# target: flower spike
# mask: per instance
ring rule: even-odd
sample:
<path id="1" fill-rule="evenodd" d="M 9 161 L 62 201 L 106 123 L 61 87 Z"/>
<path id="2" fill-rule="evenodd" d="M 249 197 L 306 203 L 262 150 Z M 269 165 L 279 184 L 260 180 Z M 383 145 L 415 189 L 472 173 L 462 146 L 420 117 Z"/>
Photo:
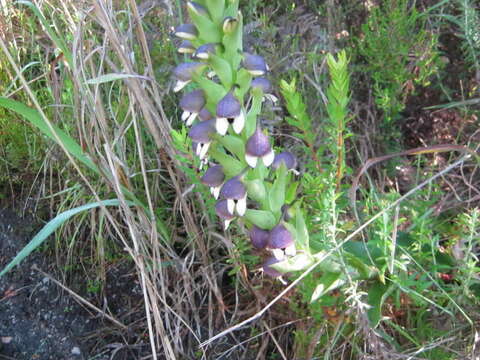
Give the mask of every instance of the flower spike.
<path id="1" fill-rule="evenodd" d="M 275 103 L 279 100 L 278 99 L 272 92 L 272 86 L 269 80 L 263 77 L 258 77 L 254 79 L 253 79 L 251 83 L 251 88 L 253 89 L 257 88 L 261 89 L 264 95 L 262 101 L 266 98 Z"/>
<path id="2" fill-rule="evenodd" d="M 192 43 L 188 40 L 183 40 L 185 41 L 182 41 L 177 50 L 178 53 L 185 54 L 192 54 L 195 52 L 195 48 Z"/>
<path id="3" fill-rule="evenodd" d="M 198 48 L 193 55 L 196 59 L 207 60 L 209 59 L 210 55 L 211 54 L 215 54 L 216 50 L 215 44 L 211 43 L 210 43 L 199 46 Z"/>

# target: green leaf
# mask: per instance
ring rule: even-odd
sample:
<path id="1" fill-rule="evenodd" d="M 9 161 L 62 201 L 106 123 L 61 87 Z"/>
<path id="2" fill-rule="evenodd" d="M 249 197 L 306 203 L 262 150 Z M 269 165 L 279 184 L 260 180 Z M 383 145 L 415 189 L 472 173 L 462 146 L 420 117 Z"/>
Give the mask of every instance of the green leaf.
<path id="1" fill-rule="evenodd" d="M 237 25 L 234 31 L 230 33 L 224 35 L 222 40 L 225 50 L 224 56 L 227 60 L 228 58 L 233 69 L 237 69 L 241 62 L 242 58 L 241 54 L 243 50 L 243 45 L 242 47 L 243 39 L 243 18 L 241 13 L 237 12 L 233 15 L 226 15 L 229 16 L 236 17 L 237 21 Z"/>
<path id="2" fill-rule="evenodd" d="M 117 199 L 112 199 L 99 202 L 90 203 L 61 213 L 45 225 L 33 238 L 14 258 L 0 273 L 0 277 L 1 277 L 19 263 L 33 251 L 37 248 L 58 228 L 73 216 L 84 211 L 101 206 L 119 206 L 121 202 Z M 128 201 L 128 203 L 131 207 L 134 204 Z"/>
<path id="3" fill-rule="evenodd" d="M 127 74 L 115 73 L 111 73 L 109 74 L 105 74 L 95 78 L 87 80 L 85 84 L 100 84 L 114 81 L 129 78 L 140 78 L 146 80 L 150 80 L 150 78 L 136 74 Z"/>
<path id="4" fill-rule="evenodd" d="M 218 136 L 218 142 L 224 146 L 228 151 L 235 155 L 238 159 L 242 159 L 242 162 L 245 156 L 245 147 L 244 143 L 239 137 L 232 135 L 227 135 L 223 136 Z"/>
<path id="5" fill-rule="evenodd" d="M 248 197 L 255 201 L 259 202 L 263 208 L 267 200 L 267 193 L 266 188 L 263 181 L 259 179 L 255 179 L 255 180 L 246 181 L 244 182 L 247 188 Z"/>
<path id="6" fill-rule="evenodd" d="M 299 183 L 300 182 L 296 181 L 291 183 L 290 183 L 286 191 L 285 199 L 285 203 L 288 204 L 290 204 L 297 199 L 297 190 Z"/>
<path id="7" fill-rule="evenodd" d="M 193 77 L 194 80 L 206 94 L 208 102 L 214 108 L 218 102 L 228 93 L 223 86 L 212 81 L 201 75 L 194 74 Z"/>
<path id="8" fill-rule="evenodd" d="M 246 69 L 242 68 L 241 69 L 237 71 L 236 82 L 237 86 L 239 87 L 235 89 L 235 94 L 239 99 L 243 99 L 246 93 L 249 91 L 252 79 L 252 76 Z"/>
<path id="9" fill-rule="evenodd" d="M 213 143 L 209 150 L 209 154 L 219 163 L 223 166 L 224 173 L 228 177 L 232 177 L 238 175 L 243 169 L 242 163 L 237 160 L 233 157 L 228 155 L 218 148 L 218 144 Z"/>
<path id="10" fill-rule="evenodd" d="M 287 170 L 283 162 L 280 167 L 276 171 L 276 178 L 271 189 L 269 193 L 269 202 L 270 210 L 274 213 L 278 212 L 285 203 L 286 180 L 287 174 Z"/>
<path id="11" fill-rule="evenodd" d="M 225 0 L 205 0 L 205 3 L 210 14 L 215 22 L 219 24 L 223 22 L 224 13 L 225 7 Z"/>
<path id="12" fill-rule="evenodd" d="M 188 11 L 191 19 L 194 24 L 199 32 L 199 37 L 202 43 L 220 43 L 222 39 L 222 32 L 220 26 L 211 21 L 210 19 L 205 16 L 197 14 L 188 7 Z"/>
<path id="13" fill-rule="evenodd" d="M 386 297 L 387 292 L 389 288 L 389 285 L 381 283 L 380 281 L 376 281 L 369 289 L 368 294 L 368 304 L 372 307 L 368 310 L 367 314 L 371 324 L 372 328 L 376 327 L 381 319 L 381 311 L 383 303 Z"/>
<path id="14" fill-rule="evenodd" d="M 214 54 L 210 54 L 209 61 L 213 69 L 218 76 L 221 82 L 226 89 L 230 89 L 233 84 L 233 78 L 232 69 L 230 65 L 227 61 L 220 57 Z"/>
<path id="15" fill-rule="evenodd" d="M 303 215 L 302 211 L 299 206 L 295 211 L 295 224 L 297 237 L 296 241 L 298 244 L 298 246 L 306 251 L 309 251 L 310 247 L 309 242 L 309 235 L 308 231 Z"/>
<path id="16" fill-rule="evenodd" d="M 255 131 L 257 123 L 257 117 L 261 110 L 262 106 L 262 96 L 253 96 L 253 99 L 251 107 L 248 113 L 246 118 L 245 129 L 245 135 L 247 139 L 251 136 L 252 136 Z"/>
<path id="17" fill-rule="evenodd" d="M 257 226 L 263 229 L 270 230 L 276 225 L 276 220 L 272 213 L 268 211 L 251 209 L 247 209 L 245 214 L 245 218 L 252 223 Z"/>
<path id="18" fill-rule="evenodd" d="M 90 158 L 86 156 L 81 147 L 74 139 L 60 129 L 55 124 L 50 123 L 51 127 L 47 124 L 38 112 L 22 103 L 5 97 L 0 97 L 0 106 L 13 111 L 26 118 L 29 122 L 35 126 L 43 133 L 56 142 L 60 141 L 63 146 L 70 154 L 96 173 L 100 173 L 97 167 Z M 54 134 L 54 133 L 58 136 L 58 141 Z"/>
<path id="19" fill-rule="evenodd" d="M 337 272 L 327 272 L 318 280 L 318 284 L 313 292 L 310 302 L 310 304 L 320 299 L 324 295 L 333 290 L 341 286 L 345 281 L 339 277 L 341 277 L 341 273 Z"/>
<path id="20" fill-rule="evenodd" d="M 292 257 L 287 258 L 280 262 L 271 265 L 271 267 L 283 273 L 299 271 L 303 270 L 307 268 L 312 265 L 315 261 L 315 259 L 307 254 L 303 253 L 300 253 Z"/>

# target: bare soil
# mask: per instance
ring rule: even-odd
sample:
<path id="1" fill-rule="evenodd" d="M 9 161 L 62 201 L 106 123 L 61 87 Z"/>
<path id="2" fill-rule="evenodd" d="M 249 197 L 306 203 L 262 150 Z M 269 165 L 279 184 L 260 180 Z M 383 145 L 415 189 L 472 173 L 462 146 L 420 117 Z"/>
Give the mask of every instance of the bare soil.
<path id="1" fill-rule="evenodd" d="M 121 336 L 126 331 L 115 331 L 115 327 L 98 312 L 93 312 L 80 304 L 71 296 L 39 271 L 34 266 L 58 279 L 60 275 L 53 267 L 55 260 L 38 251 L 32 254 L 13 270 L 0 279 L 0 360 L 8 359 L 23 360 L 78 360 L 135 359 L 148 349 L 147 344 L 139 339 L 138 330 L 134 331 L 131 340 Z M 125 266 L 111 267 L 109 275 L 110 282 L 104 293 L 115 294 L 104 301 L 108 304 L 107 310 L 121 321 L 130 322 L 136 321 L 141 314 L 134 311 L 135 307 L 132 303 L 141 304 L 141 294 L 137 283 Z M 38 229 L 30 219 L 21 219 L 13 211 L 0 209 L 0 268 L 4 267 L 28 242 L 32 236 Z M 84 294 L 80 294 L 95 303 L 95 297 L 90 298 Z M 102 305 L 94 304 L 101 309 Z"/>

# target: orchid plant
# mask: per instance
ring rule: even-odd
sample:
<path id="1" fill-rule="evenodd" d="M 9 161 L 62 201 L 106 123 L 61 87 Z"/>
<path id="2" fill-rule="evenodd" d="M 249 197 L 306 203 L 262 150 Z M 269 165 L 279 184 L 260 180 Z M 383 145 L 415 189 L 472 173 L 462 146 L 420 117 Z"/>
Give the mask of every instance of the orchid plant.
<path id="1" fill-rule="evenodd" d="M 191 23 L 178 25 L 172 33 L 182 41 L 177 52 L 189 55 L 188 61 L 180 64 L 172 71 L 175 79 L 174 91 L 186 90 L 179 103 L 183 113 L 181 117 L 188 130 L 193 152 L 198 159 L 196 164 L 203 173 L 201 181 L 217 201 L 215 210 L 225 230 L 235 221 L 243 221 L 249 230 L 249 234 L 253 247 L 270 251 L 271 255 L 264 261 L 263 270 L 268 274 L 279 278 L 283 273 L 305 269 L 315 261 L 315 257 L 310 253 L 308 233 L 300 205 L 295 203 L 299 172 L 297 158 L 291 152 L 274 150 L 272 138 L 262 123 L 260 116 L 265 101 L 277 102 L 272 85 L 268 77 L 269 68 L 262 56 L 244 52 L 242 37 L 242 15 L 238 8 L 240 0 L 200 0 L 186 3 Z"/>

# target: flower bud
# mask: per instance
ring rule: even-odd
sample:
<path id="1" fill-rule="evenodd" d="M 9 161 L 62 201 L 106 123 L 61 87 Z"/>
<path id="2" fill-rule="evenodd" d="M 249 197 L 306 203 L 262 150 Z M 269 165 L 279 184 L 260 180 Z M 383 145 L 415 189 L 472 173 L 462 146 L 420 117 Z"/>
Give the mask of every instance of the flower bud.
<path id="1" fill-rule="evenodd" d="M 217 216 L 218 216 L 223 220 L 225 229 L 226 231 L 228 227 L 231 222 L 235 217 L 228 209 L 228 207 L 227 200 L 221 200 L 216 203 L 215 209 Z"/>
<path id="2" fill-rule="evenodd" d="M 211 121 L 206 121 L 200 122 L 194 125 L 190 130 L 188 135 L 196 145 L 194 148 L 196 154 L 200 159 L 204 159 L 207 153 L 209 147 L 211 143 L 211 137 L 215 131 L 214 125 L 214 121 L 210 120 Z"/>
<path id="3" fill-rule="evenodd" d="M 185 94 L 181 99 L 179 105 L 183 109 L 182 119 L 186 124 L 187 126 L 191 126 L 197 116 L 203 108 L 205 104 L 205 99 L 203 90 L 195 90 Z"/>
<path id="4" fill-rule="evenodd" d="M 216 112 L 216 128 L 217 132 L 221 135 L 226 135 L 229 125 L 231 124 L 236 134 L 238 134 L 242 131 L 245 124 L 245 115 L 240 103 L 234 95 L 230 91 L 224 98 L 219 101 L 217 105 Z"/>
<path id="5" fill-rule="evenodd" d="M 223 171 L 223 167 L 220 165 L 216 165 L 209 168 L 204 174 L 201 179 L 201 182 L 205 185 L 210 187 L 210 190 L 213 196 L 217 199 L 219 195 L 221 187 L 223 184 L 225 177 Z"/>
<path id="6" fill-rule="evenodd" d="M 173 71 L 173 76 L 178 80 L 174 88 L 174 92 L 178 92 L 190 82 L 191 82 L 193 74 L 197 73 L 201 73 L 206 66 L 206 64 L 197 62 L 189 62 L 185 63 L 180 63 Z"/>
<path id="7" fill-rule="evenodd" d="M 260 228 L 255 225 L 253 225 L 249 233 L 250 239 L 252 243 L 253 247 L 257 248 L 258 249 L 264 249 L 267 245 L 269 237 L 269 231 L 264 230 Z"/>
<path id="8" fill-rule="evenodd" d="M 267 167 L 271 165 L 274 159 L 274 153 L 271 147 L 268 137 L 263 133 L 258 126 L 254 133 L 248 140 L 246 144 L 245 160 L 253 169 L 257 166 L 258 158 L 261 158 L 263 162 Z"/>
<path id="9" fill-rule="evenodd" d="M 255 76 L 261 76 L 265 75 L 268 70 L 268 67 L 263 57 L 258 55 L 248 54 L 250 53 L 244 53 L 243 67 L 252 75 Z"/>
<path id="10" fill-rule="evenodd" d="M 245 185 L 241 182 L 237 176 L 232 178 L 225 183 L 220 190 L 220 194 L 223 198 L 227 200 L 227 204 L 229 212 L 233 214 L 235 210 L 238 215 L 243 216 L 246 210 L 246 203 L 247 193 Z"/>
<path id="11" fill-rule="evenodd" d="M 181 24 L 175 28 L 173 32 L 175 36 L 185 40 L 193 40 L 197 38 L 198 36 L 198 31 L 194 25 L 192 24 Z"/>
<path id="12" fill-rule="evenodd" d="M 238 25 L 238 19 L 231 17 L 226 17 L 223 22 L 222 29 L 223 27 L 223 32 L 226 34 L 230 34 L 234 32 L 236 29 Z"/>

